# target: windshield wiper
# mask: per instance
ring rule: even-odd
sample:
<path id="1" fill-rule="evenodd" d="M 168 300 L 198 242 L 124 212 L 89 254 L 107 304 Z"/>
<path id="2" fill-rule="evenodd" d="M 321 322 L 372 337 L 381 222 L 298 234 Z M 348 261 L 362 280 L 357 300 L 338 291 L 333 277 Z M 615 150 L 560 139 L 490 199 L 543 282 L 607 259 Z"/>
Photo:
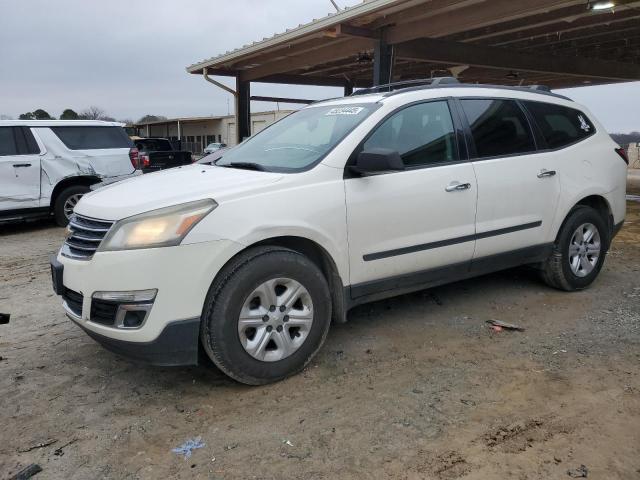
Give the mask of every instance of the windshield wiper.
<path id="1" fill-rule="evenodd" d="M 232 162 L 225 164 L 216 164 L 217 166 L 224 167 L 251 170 L 261 171 L 265 171 L 265 167 L 259 164 L 250 162 Z"/>

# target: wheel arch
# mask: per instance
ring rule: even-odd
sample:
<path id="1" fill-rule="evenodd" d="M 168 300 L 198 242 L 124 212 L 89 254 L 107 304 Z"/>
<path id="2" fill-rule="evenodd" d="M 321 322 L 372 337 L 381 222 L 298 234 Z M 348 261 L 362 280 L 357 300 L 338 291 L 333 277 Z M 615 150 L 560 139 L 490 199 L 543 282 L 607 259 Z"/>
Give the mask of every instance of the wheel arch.
<path id="1" fill-rule="evenodd" d="M 613 210 L 609 202 L 604 195 L 598 194 L 591 194 L 585 196 L 574 202 L 572 202 L 571 206 L 564 214 L 556 230 L 556 239 L 562 230 L 571 212 L 578 206 L 587 206 L 592 208 L 598 212 L 602 217 L 608 229 L 609 236 L 611 236 L 613 232 L 614 224 Z"/>
<path id="2" fill-rule="evenodd" d="M 595 194 L 583 198 L 575 204 L 573 208 L 581 205 L 590 207 L 597 211 L 603 218 L 609 230 L 609 234 L 611 235 L 614 226 L 613 211 L 609 201 L 604 196 Z"/>
<path id="3" fill-rule="evenodd" d="M 56 201 L 61 192 L 68 187 L 77 185 L 81 185 L 89 187 L 101 181 L 100 177 L 94 176 L 90 176 L 74 176 L 63 179 L 56 184 L 51 194 L 50 199 L 50 208 L 53 209 Z"/>
<path id="4" fill-rule="evenodd" d="M 248 246 L 247 249 L 259 246 L 277 246 L 286 248 L 303 254 L 319 267 L 323 273 L 328 283 L 333 305 L 332 312 L 332 320 L 337 323 L 346 323 L 346 310 L 345 291 L 344 284 L 335 261 L 326 249 L 316 242 L 310 239 L 304 237 L 287 235 L 267 238 Z"/>

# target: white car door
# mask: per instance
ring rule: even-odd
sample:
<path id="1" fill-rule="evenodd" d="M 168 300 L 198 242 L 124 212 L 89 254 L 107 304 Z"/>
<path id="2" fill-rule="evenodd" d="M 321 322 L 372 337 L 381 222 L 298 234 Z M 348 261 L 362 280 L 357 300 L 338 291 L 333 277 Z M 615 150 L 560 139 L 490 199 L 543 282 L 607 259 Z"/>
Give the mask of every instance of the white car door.
<path id="1" fill-rule="evenodd" d="M 38 207 L 40 198 L 40 153 L 39 148 L 28 128 L 16 126 L 1 126 L 0 131 L 0 207 L 1 211 Z"/>
<path id="2" fill-rule="evenodd" d="M 536 146 L 533 133 L 525 113 L 517 101 L 508 99 L 461 99 L 460 103 L 467 119 L 472 140 L 471 147 L 474 167 L 478 184 L 478 198 L 476 223 L 477 237 L 474 265 L 484 258 L 496 264 L 499 259 L 489 257 L 502 254 L 507 260 L 511 254 L 514 263 L 524 263 L 529 255 L 534 262 L 536 256 L 543 255 L 551 234 L 550 230 L 560 195 L 560 182 L 554 166 L 556 157 L 552 154 L 536 153 Z"/>
<path id="3" fill-rule="evenodd" d="M 350 267 L 351 293 L 353 297 L 372 295 L 389 290 L 400 290 L 437 282 L 451 273 L 467 271 L 474 251 L 475 215 L 477 188 L 472 164 L 460 160 L 458 138 L 448 103 L 445 99 L 409 105 L 386 118 L 360 146 L 356 153 L 375 148 L 386 148 L 400 152 L 407 170 L 378 175 L 345 179 Z"/>
<path id="4" fill-rule="evenodd" d="M 55 156 L 54 160 L 59 160 L 60 168 L 72 168 L 76 173 L 93 174 L 105 177 L 112 177 L 131 174 L 135 171 L 129 156 L 130 149 L 133 145 L 121 126 L 107 125 L 82 125 L 74 126 L 64 125 L 38 129 L 38 133 L 47 143 Z M 66 161 L 70 163 L 68 167 L 61 165 Z"/>

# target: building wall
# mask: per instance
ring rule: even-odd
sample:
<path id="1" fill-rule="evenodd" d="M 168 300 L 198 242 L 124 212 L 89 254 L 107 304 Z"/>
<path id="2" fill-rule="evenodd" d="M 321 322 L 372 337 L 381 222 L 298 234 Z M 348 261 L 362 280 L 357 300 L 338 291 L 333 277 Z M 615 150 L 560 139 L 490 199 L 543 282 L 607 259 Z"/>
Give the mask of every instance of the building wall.
<path id="1" fill-rule="evenodd" d="M 180 121 L 182 148 L 197 153 L 202 152 L 208 143 L 224 143 L 230 146 L 236 145 L 235 137 L 236 133 L 235 116 L 230 116 L 200 120 L 184 119 Z M 178 122 L 174 120 L 166 123 L 148 125 L 136 125 L 138 135 L 144 137 L 157 137 L 168 138 L 173 141 L 178 140 Z M 251 118 L 252 124 L 252 135 L 290 114 L 290 110 L 282 111 L 260 112 L 252 114 Z"/>

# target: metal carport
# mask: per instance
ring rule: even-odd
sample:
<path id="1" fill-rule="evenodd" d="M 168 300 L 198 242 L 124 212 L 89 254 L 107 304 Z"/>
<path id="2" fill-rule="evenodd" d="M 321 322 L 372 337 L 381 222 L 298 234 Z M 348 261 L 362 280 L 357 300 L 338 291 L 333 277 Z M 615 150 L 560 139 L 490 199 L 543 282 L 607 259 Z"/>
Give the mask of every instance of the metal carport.
<path id="1" fill-rule="evenodd" d="M 355 88 L 384 84 L 392 81 L 453 75 L 463 82 L 511 85 L 543 84 L 556 88 L 640 80 L 640 1 L 622 0 L 611 2 L 580 0 L 369 0 L 323 18 L 187 67 L 189 73 L 202 75 L 213 83 L 221 85 L 210 76 L 230 76 L 236 79 L 236 90 L 222 86 L 236 96 L 237 133 L 240 140 L 250 135 L 250 83 L 257 82 L 344 87 L 346 95 Z"/>

